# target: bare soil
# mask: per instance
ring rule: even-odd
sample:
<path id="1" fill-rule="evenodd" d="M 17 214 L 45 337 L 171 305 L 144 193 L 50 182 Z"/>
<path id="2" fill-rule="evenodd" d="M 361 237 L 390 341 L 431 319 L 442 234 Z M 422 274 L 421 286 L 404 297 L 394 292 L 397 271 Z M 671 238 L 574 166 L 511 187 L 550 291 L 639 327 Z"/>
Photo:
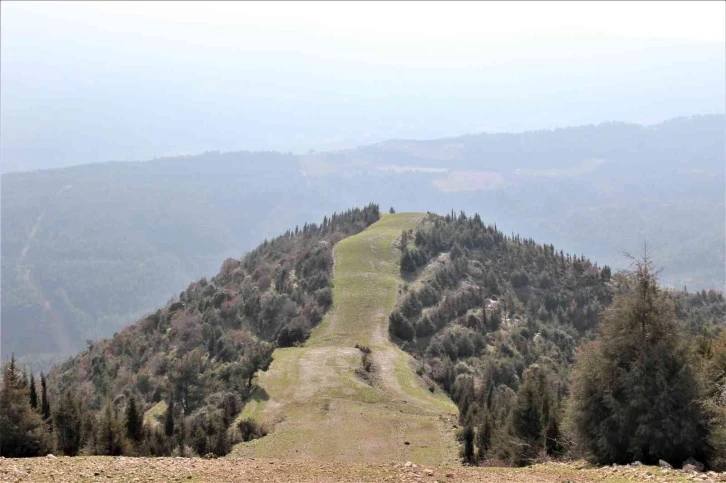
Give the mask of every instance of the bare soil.
<path id="1" fill-rule="evenodd" d="M 228 458 L 209 460 L 197 458 L 61 457 L 45 457 L 25 459 L 0 459 L 0 482 L 98 482 L 102 481 L 137 482 L 387 482 L 487 482 L 498 483 L 511 482 L 536 483 L 653 481 L 658 482 L 683 482 L 687 481 L 726 482 L 725 474 L 693 474 L 647 466 L 590 468 L 581 463 L 549 463 L 526 468 L 488 468 L 420 466 L 409 463 L 367 463 L 325 462 L 301 459 L 295 461 L 264 458 Z"/>

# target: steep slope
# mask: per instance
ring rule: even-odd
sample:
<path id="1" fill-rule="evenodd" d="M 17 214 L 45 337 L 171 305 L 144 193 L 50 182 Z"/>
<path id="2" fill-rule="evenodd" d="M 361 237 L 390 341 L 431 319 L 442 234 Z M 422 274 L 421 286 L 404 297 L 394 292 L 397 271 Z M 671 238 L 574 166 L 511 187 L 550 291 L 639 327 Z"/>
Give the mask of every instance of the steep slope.
<path id="1" fill-rule="evenodd" d="M 515 235 L 508 237 L 492 225 L 486 226 L 478 214 L 471 217 L 462 212 L 443 216 L 428 214 L 414 231 L 403 233 L 401 267 L 405 273 L 418 275 L 390 317 L 392 338 L 420 362 L 423 372 L 448 392 L 459 408 L 460 423 L 476 440 L 467 459 L 472 463 L 485 460 L 519 464 L 530 462 L 544 452 L 553 456 L 563 451 L 561 431 L 570 388 L 571 367 L 577 353 L 597 333 L 603 310 L 610 306 L 614 296 L 632 291 L 632 279 L 623 273 L 613 273 L 608 265 L 601 267 L 582 256 L 566 254 L 549 245 Z M 712 290 L 692 293 L 670 291 L 663 295 L 674 308 L 674 315 L 686 333 L 706 339 L 716 336 L 726 328 L 726 303 L 721 293 Z M 530 402 L 533 394 L 541 394 L 541 406 Z"/>
<path id="2" fill-rule="evenodd" d="M 273 430 L 267 437 L 237 446 L 234 455 L 367 461 L 409 460 L 422 464 L 452 464 L 456 462 L 457 452 L 452 430 L 457 414 L 455 406 L 441 393 L 433 394 L 419 383 L 410 366 L 411 358 L 390 342 L 388 336 L 388 315 L 394 306 L 402 283 L 399 266 L 400 251 L 395 244 L 402 230 L 412 229 L 424 216 L 420 214 L 389 214 L 363 232 L 339 242 L 334 248 L 333 306 L 304 347 L 277 349 L 269 370 L 259 376 L 260 390 L 256 396 L 257 402 L 247 405 L 242 415 L 270 426 Z M 355 345 L 370 347 L 373 367 L 369 383 L 355 372 L 361 365 L 362 353 Z"/>
<path id="3" fill-rule="evenodd" d="M 165 306 L 107 340 L 90 343 L 87 350 L 53 369 L 48 377 L 51 397 L 54 401 L 69 401 L 87 413 L 91 420 L 85 427 L 102 425 L 104 414 L 114 415 L 129 409 L 133 400 L 140 414 L 146 412 L 144 434 L 135 433 L 129 448 L 109 448 L 91 437 L 82 443 L 87 452 L 95 454 L 141 454 L 168 455 L 178 447 L 202 455 L 212 452 L 218 455 L 227 454 L 233 444 L 246 438 L 233 422 L 254 389 L 254 374 L 269 365 L 274 347 L 284 347 L 305 342 L 313 328 L 321 322 L 332 301 L 333 246 L 348 236 L 358 233 L 379 219 L 378 205 L 371 204 L 361 209 L 353 209 L 324 218 L 321 224 L 308 224 L 263 243 L 240 260 L 226 259 L 216 277 L 195 282 Z M 159 423 L 167 416 L 178 423 L 175 427 L 160 433 Z"/>

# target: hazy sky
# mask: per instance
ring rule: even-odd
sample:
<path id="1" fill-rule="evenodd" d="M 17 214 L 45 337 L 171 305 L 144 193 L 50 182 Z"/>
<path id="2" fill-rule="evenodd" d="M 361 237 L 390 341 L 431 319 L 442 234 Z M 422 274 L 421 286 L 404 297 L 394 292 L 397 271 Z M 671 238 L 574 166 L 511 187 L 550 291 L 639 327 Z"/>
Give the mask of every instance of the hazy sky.
<path id="1" fill-rule="evenodd" d="M 399 2 L 202 2 L 1 2 L 0 156 L 3 171 L 111 160 L 139 159 L 207 150 L 270 149 L 299 151 L 348 147 L 395 137 L 437 137 L 486 130 L 521 130 L 612 120 L 656 122 L 672 116 L 724 111 L 723 83 L 726 79 L 726 2 Z"/>

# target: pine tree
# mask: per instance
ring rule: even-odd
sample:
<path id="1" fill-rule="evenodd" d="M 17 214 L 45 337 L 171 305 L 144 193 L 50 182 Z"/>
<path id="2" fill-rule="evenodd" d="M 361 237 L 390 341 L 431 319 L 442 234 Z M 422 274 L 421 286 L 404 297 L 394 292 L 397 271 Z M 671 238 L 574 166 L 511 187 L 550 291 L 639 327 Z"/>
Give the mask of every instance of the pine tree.
<path id="1" fill-rule="evenodd" d="M 477 454 L 480 461 L 484 460 L 491 446 L 492 431 L 491 416 L 487 413 L 477 431 L 477 443 L 478 449 Z"/>
<path id="2" fill-rule="evenodd" d="M 38 407 L 38 396 L 37 394 L 34 376 L 31 372 L 30 381 L 30 388 L 29 386 L 30 394 L 30 404 L 32 409 L 36 410 Z"/>
<path id="3" fill-rule="evenodd" d="M 463 435 L 464 443 L 464 461 L 471 464 L 475 462 L 474 457 L 474 430 L 472 426 L 468 425 L 464 427 Z"/>
<path id="4" fill-rule="evenodd" d="M 70 391 L 71 390 L 67 390 L 59 401 L 53 418 L 57 447 L 64 454 L 68 456 L 76 456 L 81 448 L 82 438 L 82 417 L 80 404 Z"/>
<path id="5" fill-rule="evenodd" d="M 533 364 L 523 373 L 523 382 L 517 393 L 516 402 L 511 415 L 511 424 L 515 435 L 525 443 L 525 448 L 522 455 L 526 461 L 534 458 L 543 446 L 545 423 L 545 412 L 549 413 L 547 378 L 543 371 L 537 364 Z"/>
<path id="6" fill-rule="evenodd" d="M 131 396 L 126 406 L 125 417 L 125 423 L 126 435 L 129 440 L 135 443 L 139 443 L 141 441 L 143 434 L 143 416 L 138 409 L 135 396 Z"/>
<path id="7" fill-rule="evenodd" d="M 47 393 L 47 382 L 44 374 L 41 371 L 41 411 L 42 419 L 48 424 L 51 420 L 51 409 L 50 404 Z"/>
<path id="8" fill-rule="evenodd" d="M 164 432 L 169 439 L 174 433 L 174 413 L 173 415 L 174 409 L 174 402 L 173 398 L 170 393 L 169 401 L 168 402 L 166 415 L 164 427 Z"/>
<path id="9" fill-rule="evenodd" d="M 107 401 L 102 415 L 98 424 L 99 435 L 98 436 L 98 454 L 104 455 L 115 456 L 124 454 L 125 440 L 124 435 L 123 426 L 119 421 L 117 413 L 113 407 L 111 402 Z"/>
<path id="10" fill-rule="evenodd" d="M 22 373 L 17 367 L 13 355 L 10 362 L 3 366 L 2 386 L 0 388 L 0 456 L 13 457 L 23 457 L 40 456 L 51 450 L 52 444 L 40 415 L 31 408 L 30 401 L 30 392 Z"/>
<path id="11" fill-rule="evenodd" d="M 701 458 L 705 450 L 706 431 L 702 407 L 698 402 L 702 395 L 702 387 L 687 340 L 676 320 L 673 304 L 658 287 L 653 268 L 646 251 L 643 258 L 635 261 L 635 271 L 627 277 L 628 290 L 615 296 L 613 301 L 600 318 L 600 331 L 594 343 L 588 345 L 577 355 L 573 375 L 570 416 L 579 439 L 592 453 L 595 460 L 603 464 L 624 463 L 636 460 L 652 464 L 660 459 L 677 464 L 692 456 Z"/>

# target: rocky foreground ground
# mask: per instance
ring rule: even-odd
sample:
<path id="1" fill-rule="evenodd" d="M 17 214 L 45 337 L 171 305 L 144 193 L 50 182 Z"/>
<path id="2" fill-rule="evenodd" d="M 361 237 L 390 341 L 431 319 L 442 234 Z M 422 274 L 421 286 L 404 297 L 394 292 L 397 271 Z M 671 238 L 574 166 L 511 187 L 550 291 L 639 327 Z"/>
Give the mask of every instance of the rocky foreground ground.
<path id="1" fill-rule="evenodd" d="M 424 467 L 409 463 L 376 464 L 295 460 L 236 458 L 212 459 L 188 458 L 66 457 L 49 457 L 21 459 L 0 459 L 0 482 L 79 482 L 92 481 L 149 482 L 403 482 L 525 482 L 529 483 L 572 482 L 615 482 L 638 481 L 673 482 L 726 482 L 726 473 L 693 472 L 645 466 L 621 466 L 594 468 L 581 463 L 550 463 L 522 468 Z"/>

